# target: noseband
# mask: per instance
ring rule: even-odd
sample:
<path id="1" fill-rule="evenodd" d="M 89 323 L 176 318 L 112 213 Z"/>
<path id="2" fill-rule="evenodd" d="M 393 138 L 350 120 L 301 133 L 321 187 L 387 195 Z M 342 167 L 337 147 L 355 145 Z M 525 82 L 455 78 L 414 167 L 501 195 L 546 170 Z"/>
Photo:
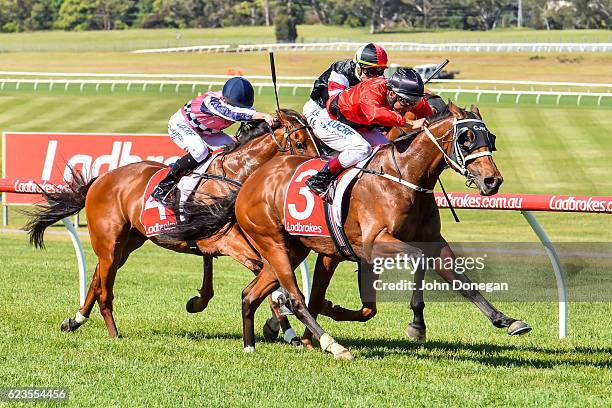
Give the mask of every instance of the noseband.
<path id="1" fill-rule="evenodd" d="M 313 133 L 312 128 L 307 124 L 302 123 L 299 119 L 295 119 L 300 123 L 300 126 L 288 130 L 286 126 L 284 126 L 283 138 L 279 141 L 276 136 L 274 130 L 270 127 L 270 132 L 279 152 L 282 153 L 286 153 L 288 152 L 292 155 L 296 154 L 296 150 L 298 154 L 304 154 L 306 150 L 302 142 L 298 141 L 295 142 L 295 148 L 291 140 L 291 135 L 299 131 L 303 130 L 307 130 L 316 152 L 319 157 L 320 155 Z M 285 146 L 283 148 L 283 141 Z"/>

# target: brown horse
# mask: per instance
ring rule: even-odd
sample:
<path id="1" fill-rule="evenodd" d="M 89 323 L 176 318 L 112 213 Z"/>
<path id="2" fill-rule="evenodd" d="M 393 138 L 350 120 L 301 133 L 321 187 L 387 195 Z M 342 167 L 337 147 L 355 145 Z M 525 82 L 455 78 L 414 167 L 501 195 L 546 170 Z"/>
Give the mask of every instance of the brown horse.
<path id="1" fill-rule="evenodd" d="M 320 254 L 317 259 L 313 277 L 313 284 L 309 306 L 309 311 L 315 316 L 319 313 L 336 321 L 357 321 L 364 322 L 369 320 L 377 314 L 376 303 L 362 299 L 362 306 L 360 310 L 350 310 L 334 304 L 325 298 L 325 294 L 330 281 L 339 263 L 346 260 L 339 255 L 329 256 Z M 507 316 L 498 310 L 477 291 L 459 291 L 462 295 L 475 304 L 496 328 L 506 328 L 509 335 L 517 335 L 524 334 L 530 331 L 531 327 L 524 322 Z M 410 339 L 417 341 L 424 341 L 426 337 L 426 327 L 422 316 L 424 304 L 419 301 L 418 293 L 413 293 L 411 305 L 414 315 L 414 321 L 406 328 L 406 333 Z M 410 133 L 414 129 L 406 128 L 393 128 L 386 135 L 389 140 L 393 141 Z M 436 272 L 447 281 L 451 281 L 457 277 L 451 269 L 445 268 L 436 268 Z M 453 251 L 446 243 L 441 251 L 443 258 L 455 258 Z M 307 328 L 302 341 L 307 347 L 312 348 L 311 340 L 312 334 Z M 472 105 L 472 112 L 482 119 L 481 115 L 476 107 Z M 435 213 L 437 220 L 431 220 L 430 222 L 440 223 L 439 214 Z M 462 273 L 461 278 L 466 282 L 470 282 L 466 275 Z M 436 109 L 440 109 L 439 102 Z M 416 277 L 423 279 L 420 275 Z"/>
<path id="2" fill-rule="evenodd" d="M 351 192 L 351 198 L 345 224 L 345 233 L 357 257 L 370 263 L 373 244 L 404 244 L 411 242 L 436 243 L 427 247 L 428 256 L 439 256 L 449 249 L 440 232 L 440 217 L 431 191 L 446 163 L 477 185 L 483 195 L 495 194 L 503 180 L 491 157 L 492 144 L 487 133 L 484 137 L 474 129 L 474 124 L 481 123 L 474 114 L 461 110 L 449 102 L 446 108 L 431 118 L 432 125 L 415 136 L 400 138 L 384 148 L 370 161 L 361 178 L 357 180 Z M 262 270 L 243 292 L 243 337 L 245 352 L 253 351 L 255 342 L 253 322 L 255 311 L 268 294 L 280 285 L 289 292 L 291 306 L 297 318 L 303 322 L 319 341 L 322 348 L 340 358 L 352 358 L 352 354 L 324 331 L 306 307 L 293 271 L 311 250 L 332 257 L 338 256 L 336 247 L 330 238 L 319 237 L 291 236 L 284 229 L 284 197 L 289 181 L 297 167 L 307 159 L 298 157 L 285 157 L 271 160 L 250 176 L 241 188 L 234 207 L 226 201 L 225 214 L 207 234 L 223 228 L 228 224 L 237 221 L 244 233 L 265 261 Z M 422 293 L 414 292 L 411 304 L 415 313 L 415 324 L 424 326 L 422 315 Z M 318 288 L 319 299 L 312 299 L 313 305 L 322 301 L 322 289 Z M 378 203 L 374 208 L 371 204 L 374 200 Z M 384 178 L 383 174 L 397 179 Z M 466 118 L 472 123 L 463 123 Z M 404 183 L 397 182 L 399 177 Z"/>
<path id="3" fill-rule="evenodd" d="M 98 258 L 96 267 L 85 302 L 74 317 L 65 319 L 60 328 L 65 331 L 74 331 L 86 321 L 96 300 L 111 336 L 116 338 L 119 334 L 112 314 L 113 286 L 118 269 L 124 264 L 131 253 L 147 241 L 144 228 L 140 221 L 143 194 L 148 181 L 152 175 L 165 166 L 158 162 L 144 161 L 120 167 L 88 182 L 75 171 L 70 191 L 44 195 L 49 204 L 40 206 L 39 211 L 32 213 L 30 221 L 26 227 L 30 234 L 30 242 L 37 247 L 44 247 L 43 237 L 45 229 L 56 222 L 85 208 L 92 247 Z M 238 145 L 227 147 L 226 152 L 213 161 L 207 172 L 210 178 L 202 181 L 193 198 L 195 202 L 223 196 L 245 180 L 251 173 L 275 156 L 295 153 L 307 155 L 312 157 L 318 155 L 317 146 L 310 129 L 301 115 L 291 110 L 281 110 L 278 114 L 279 126 L 272 130 L 264 121 L 240 134 Z M 195 245 L 204 259 L 204 276 L 199 298 L 190 299 L 187 305 L 188 312 L 198 312 L 204 310 L 213 295 L 212 272 L 212 256 L 229 255 L 257 274 L 261 268 L 262 263 L 259 256 L 246 241 L 239 228 L 230 228 L 222 234 L 213 234 L 198 238 Z M 195 249 L 187 240 L 168 239 L 167 236 L 158 235 L 150 238 L 157 245 L 177 252 L 194 253 Z M 182 234 L 188 236 L 194 232 L 193 228 Z"/>

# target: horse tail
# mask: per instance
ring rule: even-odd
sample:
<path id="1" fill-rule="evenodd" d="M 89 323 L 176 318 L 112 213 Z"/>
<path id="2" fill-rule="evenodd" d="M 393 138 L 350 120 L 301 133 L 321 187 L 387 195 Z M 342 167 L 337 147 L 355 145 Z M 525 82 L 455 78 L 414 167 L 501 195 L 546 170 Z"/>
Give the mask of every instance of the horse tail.
<path id="1" fill-rule="evenodd" d="M 173 208 L 176 214 L 182 213 L 188 220 L 184 223 L 178 223 L 176 227 L 169 231 L 159 234 L 164 238 L 175 240 L 189 241 L 210 238 L 218 234 L 224 234 L 236 223 L 235 208 L 236 200 L 238 195 L 239 189 L 235 189 L 225 196 L 211 196 L 204 202 L 199 202 L 194 200 L 186 202 L 181 208 Z"/>
<path id="2" fill-rule="evenodd" d="M 27 231 L 29 235 L 30 244 L 38 248 L 44 248 L 44 231 L 50 226 L 66 217 L 75 214 L 85 207 L 85 198 L 90 187 L 96 178 L 87 180 L 81 172 L 71 169 L 72 175 L 72 180 L 67 183 L 67 189 L 59 189 L 55 192 L 45 192 L 41 188 L 43 197 L 47 202 L 36 205 L 36 210 L 32 211 L 22 211 L 29 219 L 23 229 Z"/>

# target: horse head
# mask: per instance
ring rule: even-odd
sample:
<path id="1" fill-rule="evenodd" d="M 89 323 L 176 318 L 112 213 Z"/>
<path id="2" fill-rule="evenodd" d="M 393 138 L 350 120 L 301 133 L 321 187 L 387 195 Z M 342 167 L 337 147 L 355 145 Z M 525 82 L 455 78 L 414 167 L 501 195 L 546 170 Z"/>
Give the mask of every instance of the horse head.
<path id="1" fill-rule="evenodd" d="M 277 117 L 280 127 L 273 132 L 274 138 L 280 150 L 292 154 L 297 154 L 315 157 L 320 155 L 317 140 L 312 129 L 308 124 L 305 118 L 299 112 L 289 109 L 280 109 L 277 113 Z"/>
<path id="2" fill-rule="evenodd" d="M 431 125 L 425 129 L 422 133 L 431 140 L 441 153 L 447 165 L 466 177 L 468 186 L 477 186 L 481 195 L 493 195 L 497 193 L 503 179 L 492 157 L 492 153 L 495 149 L 495 135 L 488 130 L 478 110 L 474 105 L 470 111 L 462 109 L 449 101 L 446 107 L 429 118 Z"/>

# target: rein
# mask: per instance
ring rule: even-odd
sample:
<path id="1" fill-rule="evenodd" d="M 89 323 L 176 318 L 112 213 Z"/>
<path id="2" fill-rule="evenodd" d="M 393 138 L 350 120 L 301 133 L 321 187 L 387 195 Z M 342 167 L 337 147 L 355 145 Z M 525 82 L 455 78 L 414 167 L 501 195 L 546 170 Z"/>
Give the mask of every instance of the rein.
<path id="1" fill-rule="evenodd" d="M 437 138 L 432 134 L 428 127 L 424 127 L 423 130 L 417 130 L 407 133 L 402 129 L 403 134 L 391 142 L 392 147 L 391 152 L 391 159 L 398 175 L 394 176 L 382 171 L 371 170 L 367 168 L 359 168 L 362 172 L 382 177 L 405 186 L 418 192 L 431 194 L 435 190 L 425 188 L 412 183 L 403 179 L 401 173 L 399 166 L 395 157 L 396 143 L 412 139 L 423 131 L 427 136 L 442 153 L 447 165 L 465 177 L 468 187 L 473 184 L 473 178 L 466 166 L 469 161 L 486 156 L 492 156 L 491 150 L 470 154 L 471 153 L 464 154 L 462 147 L 458 144 L 459 135 L 470 129 L 466 127 L 459 129 L 459 125 L 466 123 L 484 124 L 483 120 L 470 118 L 466 119 L 460 119 L 454 118 L 452 127 L 446 131 L 443 135 Z M 452 144 L 451 155 L 448 155 L 440 143 L 444 140 L 452 131 Z M 455 155 L 456 159 L 451 158 Z"/>

